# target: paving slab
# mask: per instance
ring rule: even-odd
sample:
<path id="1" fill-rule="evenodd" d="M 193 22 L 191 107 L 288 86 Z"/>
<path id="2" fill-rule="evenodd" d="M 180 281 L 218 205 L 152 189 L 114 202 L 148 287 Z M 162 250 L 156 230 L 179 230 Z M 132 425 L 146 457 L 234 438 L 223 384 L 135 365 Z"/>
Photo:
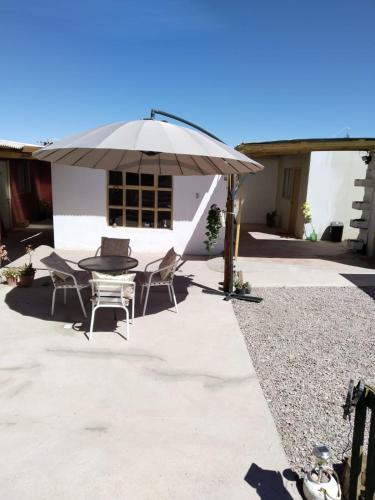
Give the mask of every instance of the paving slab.
<path id="1" fill-rule="evenodd" d="M 45 272 L 38 271 L 34 287 L 27 289 L 0 286 L 0 449 L 0 489 L 2 498 L 9 500 L 134 499 L 190 499 L 226 500 L 299 498 L 294 485 L 283 476 L 288 463 L 268 407 L 262 392 L 231 306 L 220 297 L 206 293 L 208 287 L 217 287 L 218 273 L 209 269 L 205 260 L 188 260 L 178 272 L 176 283 L 179 315 L 169 305 L 167 292 L 152 291 L 149 313 L 144 317 L 137 315 L 129 341 L 123 340 L 124 326 L 121 320 L 116 321 L 111 310 L 99 311 L 93 338 L 89 343 L 86 336 L 88 321 L 84 319 L 73 291 L 69 294 L 66 307 L 58 297 L 55 317 L 51 318 L 49 312 L 52 288 Z M 36 262 L 52 249 L 39 246 L 34 257 Z M 76 261 L 86 254 L 70 254 Z M 138 256 L 142 264 L 151 256 Z"/>

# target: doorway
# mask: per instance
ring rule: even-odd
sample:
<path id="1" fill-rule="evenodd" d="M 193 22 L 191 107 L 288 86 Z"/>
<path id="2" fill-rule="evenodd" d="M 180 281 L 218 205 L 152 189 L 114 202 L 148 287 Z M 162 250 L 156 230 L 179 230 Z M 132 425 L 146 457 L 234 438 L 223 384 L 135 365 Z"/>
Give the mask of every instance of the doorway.
<path id="1" fill-rule="evenodd" d="M 288 233 L 291 235 L 297 236 L 296 231 L 296 226 L 298 214 L 299 206 L 299 201 L 301 178 L 301 168 L 293 168 L 293 174 L 292 189 L 290 201 L 290 207 L 289 222 Z"/>
<path id="2" fill-rule="evenodd" d="M 1 234 L 9 230 L 12 224 L 11 217 L 10 192 L 9 171 L 9 164 L 8 160 L 0 160 L 0 234 Z"/>

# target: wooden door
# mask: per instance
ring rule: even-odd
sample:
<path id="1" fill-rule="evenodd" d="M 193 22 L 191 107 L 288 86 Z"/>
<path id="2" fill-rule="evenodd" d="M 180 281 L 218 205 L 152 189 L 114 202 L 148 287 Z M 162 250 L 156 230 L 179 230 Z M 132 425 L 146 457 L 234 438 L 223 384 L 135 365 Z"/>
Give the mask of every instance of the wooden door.
<path id="1" fill-rule="evenodd" d="M 290 204 L 289 229 L 288 230 L 289 234 L 296 235 L 296 224 L 298 213 L 299 208 L 300 210 L 299 203 L 299 197 L 301 177 L 301 169 L 297 168 L 293 170 L 293 179 L 292 192 Z"/>

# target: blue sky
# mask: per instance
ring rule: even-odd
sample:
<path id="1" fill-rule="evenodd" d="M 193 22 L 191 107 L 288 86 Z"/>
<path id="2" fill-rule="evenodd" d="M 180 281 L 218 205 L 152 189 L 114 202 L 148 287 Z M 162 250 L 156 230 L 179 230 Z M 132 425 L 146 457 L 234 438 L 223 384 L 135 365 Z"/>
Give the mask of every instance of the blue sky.
<path id="1" fill-rule="evenodd" d="M 34 0 L 28 1 L 0 0 L 2 51 L 0 87 L 0 138 L 31 142 L 52 137 L 56 139 L 110 122 L 147 117 L 151 106 L 165 110 L 197 123 L 232 145 L 245 141 L 275 140 L 308 137 L 343 137 L 347 126 L 351 137 L 375 137 L 375 0 L 263 0 L 253 1 L 189 0 L 137 1 L 113 0 L 84 2 L 67 0 L 63 2 Z"/>

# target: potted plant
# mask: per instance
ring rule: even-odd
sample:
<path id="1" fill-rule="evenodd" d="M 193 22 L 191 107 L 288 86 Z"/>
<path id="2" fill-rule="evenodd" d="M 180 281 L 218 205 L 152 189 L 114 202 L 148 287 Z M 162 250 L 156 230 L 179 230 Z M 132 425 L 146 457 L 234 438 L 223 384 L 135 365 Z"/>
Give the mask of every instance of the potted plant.
<path id="1" fill-rule="evenodd" d="M 208 212 L 207 218 L 206 231 L 205 235 L 207 236 L 207 240 L 203 241 L 210 257 L 212 249 L 217 243 L 222 225 L 221 209 L 215 204 L 212 204 Z"/>
<path id="2" fill-rule="evenodd" d="M 236 294 L 241 295 L 250 294 L 251 292 L 251 286 L 248 282 L 244 282 L 243 279 L 243 275 L 242 271 L 240 271 L 235 273 L 235 277 L 233 285 L 234 285 L 235 291 Z"/>
<path id="3" fill-rule="evenodd" d="M 304 219 L 304 231 L 306 238 L 307 239 L 311 241 L 316 242 L 317 240 L 317 235 L 314 228 L 312 224 L 312 216 L 311 209 L 308 203 L 306 202 L 302 204 L 301 209 Z M 309 236 L 307 235 L 306 228 L 306 224 L 310 224 L 311 225 L 312 231 Z"/>
<path id="4" fill-rule="evenodd" d="M 36 270 L 32 264 L 32 257 L 33 249 L 31 245 L 27 245 L 26 248 L 26 253 L 29 257 L 29 262 L 24 264 L 23 266 L 19 268 L 19 274 L 18 285 L 22 287 L 30 287 L 33 283 Z"/>
<path id="5" fill-rule="evenodd" d="M 17 267 L 5 267 L 1 270 L 1 274 L 6 281 L 8 285 L 12 286 L 16 286 L 17 285 L 20 273 L 20 269 Z"/>

